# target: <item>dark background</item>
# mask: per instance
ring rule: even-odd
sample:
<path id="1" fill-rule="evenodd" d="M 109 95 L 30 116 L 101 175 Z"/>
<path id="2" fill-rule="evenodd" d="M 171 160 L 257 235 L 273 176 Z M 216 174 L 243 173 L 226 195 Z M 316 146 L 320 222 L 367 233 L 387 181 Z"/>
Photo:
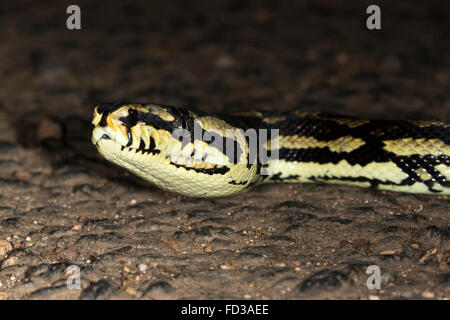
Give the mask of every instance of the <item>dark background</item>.
<path id="1" fill-rule="evenodd" d="M 448 100 L 450 65 L 449 59 L 450 34 L 449 1 L 378 1 L 382 14 L 382 30 L 368 30 L 365 26 L 367 1 L 78 1 L 82 14 L 82 31 L 66 30 L 66 8 L 71 1 L 18 1 L 2 2 L 1 16 L 1 104 L 7 110 L 23 109 L 61 116 L 75 114 L 84 117 L 96 103 L 108 101 L 147 101 L 178 105 L 194 105 L 203 109 L 218 111 L 232 111 L 251 108 L 324 110 L 371 117 L 402 118 L 450 118 L 450 109 Z"/>
<path id="2" fill-rule="evenodd" d="M 194 107 L 204 111 L 227 112 L 252 109 L 322 111 L 372 118 L 450 120 L 450 1 L 444 1 L 122 1 L 2 1 L 0 5 L 0 237 L 13 245 L 8 256 L 0 256 L 0 298 L 239 298 L 363 298 L 449 298 L 449 202 L 448 198 L 378 192 L 341 186 L 305 185 L 267 185 L 229 199 L 197 200 L 166 193 L 148 185 L 119 168 L 106 163 L 90 143 L 92 109 L 97 103 L 117 101 L 148 102 Z M 369 291 L 365 286 L 365 266 L 379 264 L 384 274 L 383 291 Z M 65 289 L 65 269 L 73 263 L 81 268 L 83 289 L 73 291 Z M 72 3 L 81 6 L 81 30 L 69 31 L 66 27 L 66 7 Z M 381 6 L 381 30 L 368 30 L 365 25 L 369 3 Z M 147 272 L 138 268 L 144 262 Z"/>

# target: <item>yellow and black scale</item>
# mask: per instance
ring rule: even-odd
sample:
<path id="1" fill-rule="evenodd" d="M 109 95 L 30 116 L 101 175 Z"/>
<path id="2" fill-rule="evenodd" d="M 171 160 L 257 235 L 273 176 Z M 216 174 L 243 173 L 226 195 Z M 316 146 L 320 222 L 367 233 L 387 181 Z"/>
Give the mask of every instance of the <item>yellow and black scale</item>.
<path id="1" fill-rule="evenodd" d="M 193 197 L 212 197 L 227 196 L 245 191 L 258 184 L 268 182 L 320 182 L 346 184 L 401 192 L 435 194 L 450 194 L 450 123 L 443 121 L 385 120 L 369 120 L 324 113 L 311 113 L 296 111 L 254 111 L 238 113 L 225 116 L 170 106 L 151 104 L 109 103 L 94 107 L 92 142 L 106 159 L 129 170 L 163 189 Z M 271 152 L 271 146 L 277 146 L 278 157 L 262 165 L 260 161 L 250 161 L 250 149 L 248 137 L 242 133 L 249 128 L 257 129 L 279 129 L 278 144 L 271 143 L 270 136 L 268 142 L 260 146 Z M 179 139 L 172 134 L 178 129 L 184 129 L 191 133 L 198 129 L 202 134 L 198 140 L 192 133 L 190 140 Z M 223 138 L 223 147 L 219 148 L 210 140 L 203 138 L 212 134 Z M 225 149 L 232 144 L 234 151 L 230 157 Z M 264 168 L 271 174 L 265 176 L 260 173 Z"/>

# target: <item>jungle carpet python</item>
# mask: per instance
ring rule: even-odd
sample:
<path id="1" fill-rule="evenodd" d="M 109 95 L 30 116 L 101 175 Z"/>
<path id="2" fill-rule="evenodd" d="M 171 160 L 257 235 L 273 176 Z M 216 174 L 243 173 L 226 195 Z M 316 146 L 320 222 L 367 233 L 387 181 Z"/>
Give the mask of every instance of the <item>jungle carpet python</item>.
<path id="1" fill-rule="evenodd" d="M 93 115 L 92 142 L 106 159 L 129 170 L 163 189 L 193 197 L 212 197 L 227 196 L 248 190 L 255 185 L 268 182 L 320 182 L 346 184 L 401 192 L 435 194 L 450 194 L 450 122 L 440 121 L 386 120 L 367 120 L 331 114 L 294 111 L 249 111 L 225 116 L 170 106 L 150 104 L 108 103 L 96 106 Z M 261 152 L 271 157 L 263 162 Z M 189 134 L 180 137 L 180 132 Z"/>

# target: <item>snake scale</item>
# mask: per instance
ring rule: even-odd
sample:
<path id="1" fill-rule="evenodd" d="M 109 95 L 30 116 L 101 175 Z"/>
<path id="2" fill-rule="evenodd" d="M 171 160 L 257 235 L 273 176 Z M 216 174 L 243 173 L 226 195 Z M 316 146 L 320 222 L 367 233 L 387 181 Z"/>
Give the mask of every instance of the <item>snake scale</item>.
<path id="1" fill-rule="evenodd" d="M 443 121 L 388 120 L 368 120 L 325 113 L 311 113 L 296 111 L 253 111 L 231 114 L 226 116 L 170 106 L 151 104 L 105 103 L 94 107 L 92 142 L 106 159 L 130 171 L 163 189 L 192 197 L 211 197 L 228 196 L 245 191 L 258 184 L 269 182 L 319 182 L 345 184 L 401 192 L 446 195 L 450 194 L 450 123 Z"/>

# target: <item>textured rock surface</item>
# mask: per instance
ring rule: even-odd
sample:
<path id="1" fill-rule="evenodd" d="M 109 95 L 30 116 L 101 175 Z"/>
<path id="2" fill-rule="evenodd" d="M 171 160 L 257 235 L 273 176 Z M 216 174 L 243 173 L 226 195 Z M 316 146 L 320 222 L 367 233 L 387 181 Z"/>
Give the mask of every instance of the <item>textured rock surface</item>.
<path id="1" fill-rule="evenodd" d="M 288 298 L 450 298 L 449 198 L 379 192 L 341 186 L 309 185 L 267 185 L 233 198 L 206 200 L 192 199 L 162 192 L 103 160 L 90 143 L 90 119 L 93 105 L 102 101 L 136 101 L 195 106 L 206 111 L 233 111 L 247 109 L 293 109 L 335 112 L 365 117 L 430 119 L 434 118 L 450 120 L 450 73 L 448 3 L 419 5 L 378 3 L 383 9 L 382 31 L 370 32 L 364 27 L 365 5 L 338 7 L 334 1 L 299 1 L 290 6 L 273 2 L 265 8 L 254 1 L 242 6 L 240 1 L 162 5 L 154 1 L 135 3 L 78 2 L 82 10 L 82 31 L 65 30 L 65 8 L 62 1 L 22 1 L 0 7 L 0 206 L 0 299 L 57 299 Z M 367 290 L 365 269 L 371 265 L 379 265 L 382 277 L 381 290 Z M 68 289 L 71 265 L 80 269 L 79 289 Z"/>

